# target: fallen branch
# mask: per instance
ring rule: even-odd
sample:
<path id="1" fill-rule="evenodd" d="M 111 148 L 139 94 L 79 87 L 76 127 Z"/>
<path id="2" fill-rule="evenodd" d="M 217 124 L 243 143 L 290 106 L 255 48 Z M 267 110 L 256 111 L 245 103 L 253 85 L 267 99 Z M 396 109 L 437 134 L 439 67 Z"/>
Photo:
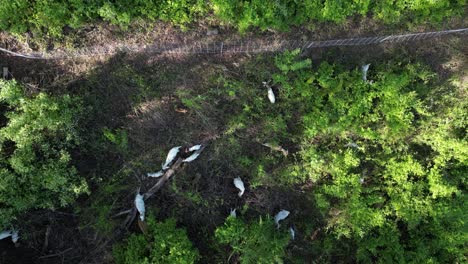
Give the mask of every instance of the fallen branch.
<path id="1" fill-rule="evenodd" d="M 318 234 L 321 230 L 321 228 L 318 228 L 318 229 L 314 231 L 310 238 L 311 240 L 315 240 Z"/>
<path id="2" fill-rule="evenodd" d="M 156 192 L 160 190 L 165 183 L 169 180 L 182 165 L 184 161 L 180 156 L 174 164 L 167 170 L 165 171 L 164 175 L 160 177 L 157 183 L 151 187 L 148 191 L 143 194 L 143 199 L 146 200 L 152 197 Z M 125 210 L 118 213 L 111 217 L 113 218 L 124 215 L 129 214 L 124 222 L 123 226 L 127 229 L 131 224 L 134 220 L 137 214 L 137 211 L 134 204 L 131 209 Z M 206 140 L 202 143 L 202 147 L 196 151 L 200 152 L 203 151 L 209 141 L 210 140 Z"/>
<path id="3" fill-rule="evenodd" d="M 273 150 L 282 152 L 282 154 L 286 157 L 287 157 L 289 153 L 288 150 L 287 150 L 280 146 L 275 146 L 268 143 L 265 143 L 257 142 L 264 146 L 269 148 Z"/>
<path id="4" fill-rule="evenodd" d="M 127 209 L 129 210 L 122 211 L 112 216 L 111 218 L 115 218 L 120 216 L 123 215 L 130 213 L 132 209 Z"/>
<path id="5" fill-rule="evenodd" d="M 135 207 L 133 207 L 130 212 L 129 216 L 126 219 L 124 223 L 125 228 L 128 229 L 131 224 L 134 220 L 137 214 L 137 211 Z"/>
<path id="6" fill-rule="evenodd" d="M 74 248 L 69 248 L 65 250 L 58 253 L 47 255 L 38 257 L 40 258 L 38 259 L 47 258 L 48 258 L 60 256 L 69 251 L 73 249 Z"/>
<path id="7" fill-rule="evenodd" d="M 51 227 L 52 226 L 48 225 L 46 230 L 44 238 L 44 242 L 43 247 L 41 252 L 44 253 L 45 253 L 48 247 L 49 241 L 49 237 L 51 229 Z"/>
<path id="8" fill-rule="evenodd" d="M 183 162 L 182 158 L 178 158 L 176 162 L 168 169 L 155 185 L 149 189 L 146 193 L 143 194 L 143 199 L 146 200 L 153 196 L 157 191 L 161 189 L 164 184 L 174 175 L 176 170 L 180 168 Z M 124 222 L 124 226 L 128 229 L 128 228 L 134 220 L 137 214 L 137 210 L 133 205 L 132 209 L 130 209 L 120 212 L 113 216 L 113 217 L 117 217 L 122 215 L 129 214 Z"/>
<path id="9" fill-rule="evenodd" d="M 156 184 L 145 193 L 143 195 L 145 200 L 149 199 L 155 193 L 164 185 L 164 183 L 172 177 L 177 169 L 179 169 L 182 163 L 182 159 L 180 158 L 178 158 L 178 159 L 164 174 Z"/>

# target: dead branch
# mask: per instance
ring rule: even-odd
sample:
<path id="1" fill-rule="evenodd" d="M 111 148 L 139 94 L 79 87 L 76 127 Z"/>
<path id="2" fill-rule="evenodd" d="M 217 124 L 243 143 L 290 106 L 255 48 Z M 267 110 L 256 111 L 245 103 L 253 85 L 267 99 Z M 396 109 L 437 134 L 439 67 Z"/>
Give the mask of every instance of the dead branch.
<path id="1" fill-rule="evenodd" d="M 135 207 L 133 207 L 130 212 L 129 216 L 126 219 L 124 223 L 125 228 L 128 229 L 135 218 L 137 214 L 137 211 Z"/>
<path id="2" fill-rule="evenodd" d="M 111 218 L 115 218 L 120 216 L 123 215 L 130 213 L 132 209 L 127 209 L 129 210 L 125 210 L 118 213 L 112 216 Z"/>
<path id="3" fill-rule="evenodd" d="M 58 253 L 47 255 L 38 257 L 40 258 L 38 259 L 47 258 L 48 258 L 60 256 L 73 249 L 74 248 L 69 248 L 65 250 Z"/>
<path id="4" fill-rule="evenodd" d="M 282 154 L 286 157 L 287 157 L 289 153 L 288 150 L 287 150 L 280 146 L 275 146 L 268 143 L 263 143 L 257 142 L 264 146 L 269 148 L 273 150 L 282 152 Z"/>
<path id="5" fill-rule="evenodd" d="M 155 193 L 162 187 L 167 180 L 174 175 L 175 171 L 181 167 L 182 163 L 182 159 L 180 158 L 178 158 L 178 159 L 165 173 L 157 183 L 143 195 L 145 200 L 149 199 Z"/>
<path id="6" fill-rule="evenodd" d="M 151 188 L 145 193 L 143 195 L 143 199 L 146 200 L 156 193 L 164 184 L 167 181 L 174 175 L 176 170 L 181 167 L 182 163 L 182 159 L 178 157 L 178 159 L 164 174 L 155 185 Z M 137 214 L 137 211 L 134 205 L 131 209 L 125 210 L 118 213 L 111 217 L 113 218 L 124 215 L 128 214 L 128 215 L 123 224 L 123 225 L 127 230 L 135 218 Z"/>
<path id="7" fill-rule="evenodd" d="M 311 240 L 315 240 L 318 234 L 321 230 L 321 228 L 318 228 L 318 229 L 314 231 L 310 238 Z"/>
<path id="8" fill-rule="evenodd" d="M 49 242 L 49 237 L 51 229 L 51 226 L 49 225 L 48 224 L 45 234 L 43 247 L 41 252 L 43 253 L 47 250 Z"/>
<path id="9" fill-rule="evenodd" d="M 155 185 L 149 189 L 146 193 L 143 194 L 143 199 L 146 200 L 153 196 L 156 192 L 160 190 L 164 184 L 168 181 L 183 164 L 183 159 L 179 157 L 175 163 L 168 169 Z M 124 222 L 123 226 L 127 229 L 131 224 L 134 220 L 137 214 L 137 211 L 134 204 L 131 209 L 125 210 L 118 213 L 111 217 L 114 218 L 123 215 L 129 214 L 128 215 Z M 203 151 L 207 144 L 203 144 L 203 146 L 198 150 L 199 152 Z"/>

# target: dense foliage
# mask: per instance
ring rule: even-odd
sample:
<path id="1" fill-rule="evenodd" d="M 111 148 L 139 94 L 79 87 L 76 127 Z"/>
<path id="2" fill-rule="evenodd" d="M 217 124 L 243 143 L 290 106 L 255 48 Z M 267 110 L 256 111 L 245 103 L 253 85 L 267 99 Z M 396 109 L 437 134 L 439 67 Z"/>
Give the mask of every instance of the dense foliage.
<path id="1" fill-rule="evenodd" d="M 15 0 L 11 1 L 5 0 L 0 0 L 0 29 L 20 34 L 30 30 L 34 32 L 39 32 L 46 33 L 52 36 L 60 36 L 65 26 L 76 28 L 83 26 L 88 23 L 101 19 L 124 28 L 128 26 L 130 22 L 136 19 L 162 20 L 170 22 L 183 27 L 188 23 L 192 22 L 195 18 L 207 10 L 203 0 L 185 0 L 181 1 L 161 0 L 143 0 L 133 1 L 121 0 L 115 1 L 95 0 L 91 1 L 83 0 L 63 0 L 59 1 L 51 0 Z"/>
<path id="2" fill-rule="evenodd" d="M 369 14 L 386 23 L 413 22 L 418 22 L 431 21 L 440 22 L 443 18 L 459 14 L 463 14 L 463 8 L 467 2 L 463 0 L 452 0 L 430 1 L 426 0 L 416 1 L 397 0 L 393 1 L 387 0 L 379 1 L 361 0 L 363 1 L 353 0 L 338 1 L 334 0 L 310 0 L 298 1 L 284 0 L 280 1 L 268 0 L 212 0 L 215 13 L 223 20 L 234 25 L 243 31 L 252 26 L 264 29 L 271 28 L 275 28 L 283 30 L 292 25 L 298 25 L 312 21 L 330 21 L 339 23 L 343 22 L 346 18 L 353 16 L 365 16 Z"/>
<path id="3" fill-rule="evenodd" d="M 295 161 L 266 178 L 280 179 L 286 185 L 311 182 L 316 186 L 309 194 L 309 198 L 321 208 L 329 234 L 335 237 L 335 246 L 329 244 L 325 248 L 331 255 L 339 253 L 338 241 L 344 239 L 353 243 L 358 252 L 349 252 L 362 262 L 371 262 L 376 259 L 383 262 L 423 262 L 429 260 L 436 262 L 465 262 L 464 247 L 467 237 L 465 220 L 467 211 L 466 198 L 466 176 L 468 171 L 467 114 L 468 104 L 465 96 L 456 92 L 447 93 L 449 83 L 437 87 L 435 75 L 419 64 L 388 63 L 373 66 L 368 81 L 363 81 L 361 70 L 348 70 L 341 66 L 324 62 L 312 71 L 311 60 L 297 60 L 298 51 L 284 53 L 276 58 L 277 72 L 273 74 L 273 84 L 277 89 L 279 100 L 274 107 L 252 101 L 236 119 L 242 124 L 241 128 L 260 127 L 263 131 L 256 133 L 263 139 L 281 143 L 288 140 L 287 135 L 295 134 L 293 141 L 301 147 Z M 280 159 L 263 161 L 264 167 L 269 167 L 273 163 L 281 164 Z M 227 87 L 238 85 L 228 82 Z"/>
<path id="4" fill-rule="evenodd" d="M 231 258 L 234 254 L 238 254 L 241 263 L 251 264 L 260 263 L 282 263 L 282 260 L 285 254 L 285 249 L 289 241 L 289 234 L 282 229 L 277 231 L 274 221 L 269 217 L 261 218 L 257 221 L 247 223 L 238 218 L 230 216 L 226 220 L 225 224 L 216 230 L 216 238 L 219 243 L 224 244 L 228 244 L 232 249 Z"/>
<path id="5" fill-rule="evenodd" d="M 303 121 L 305 132 L 302 144 L 301 159 L 293 169 L 289 180 L 310 180 L 317 183 L 318 187 L 314 194 L 317 204 L 326 212 L 333 211 L 328 224 L 335 235 L 356 239 L 358 247 L 357 258 L 361 261 L 369 261 L 376 257 L 385 262 L 420 262 L 430 260 L 441 262 L 457 262 L 463 260 L 463 247 L 467 237 L 463 232 L 466 207 L 465 200 L 468 147 L 466 135 L 466 102 L 452 99 L 455 105 L 438 113 L 424 99 L 424 95 L 434 76 L 418 64 L 377 66 L 371 82 L 362 81 L 358 72 L 349 72 L 323 62 L 315 73 L 299 70 L 287 78 L 278 80 L 286 91 L 291 86 L 289 98 L 300 98 L 310 103 L 305 107 Z M 444 120 L 451 120 L 452 125 L 448 125 Z"/>
<path id="6" fill-rule="evenodd" d="M 179 263 L 184 264 L 195 263 L 199 257 L 198 250 L 194 248 L 191 242 L 188 238 L 185 229 L 175 227 L 177 222 L 173 219 L 169 219 L 159 223 L 151 216 L 147 218 L 148 232 L 146 235 L 140 235 L 134 234 L 129 237 L 125 244 L 114 247 L 114 256 L 117 264 L 147 264 L 151 263 L 155 264 L 160 263 Z"/>
<path id="7" fill-rule="evenodd" d="M 463 14 L 466 7 L 466 0 L 441 0 L 437 1 L 423 0 L 413 1 L 399 0 L 393 1 L 347 0 L 343 1 L 329 0 L 309 0 L 301 1 L 283 0 L 279 1 L 267 0 L 214 0 L 210 1 L 194 0 L 173 1 L 169 0 L 139 0 L 135 1 L 119 0 L 113 1 L 97 0 L 93 1 L 81 0 L 37 0 L 33 1 L 25 0 L 0 0 L 0 29 L 15 33 L 23 33 L 29 30 L 35 32 L 42 32 L 56 37 L 61 35 L 65 26 L 77 28 L 97 20 L 103 20 L 119 26 L 125 28 L 133 21 L 137 19 L 160 20 L 169 22 L 183 27 L 199 18 L 205 14 L 213 12 L 217 18 L 236 27 L 241 31 L 245 31 L 250 27 L 271 28 L 285 30 L 291 26 L 316 21 L 329 21 L 340 23 L 352 16 L 365 16 L 370 15 L 386 23 L 399 23 L 403 22 L 418 23 L 430 21 L 439 22 L 448 17 Z"/>
<path id="8" fill-rule="evenodd" d="M 86 183 L 78 175 L 76 170 L 71 164 L 71 151 L 79 145 L 80 139 L 77 127 L 77 122 L 80 118 L 79 101 L 75 98 L 69 96 L 53 97 L 41 92 L 33 97 L 27 97 L 21 86 L 14 81 L 0 81 L 0 104 L 2 108 L 2 121 L 0 128 L 0 229 L 13 221 L 20 214 L 35 208 L 46 208 L 51 209 L 65 206 L 73 202 L 77 195 L 86 191 Z"/>

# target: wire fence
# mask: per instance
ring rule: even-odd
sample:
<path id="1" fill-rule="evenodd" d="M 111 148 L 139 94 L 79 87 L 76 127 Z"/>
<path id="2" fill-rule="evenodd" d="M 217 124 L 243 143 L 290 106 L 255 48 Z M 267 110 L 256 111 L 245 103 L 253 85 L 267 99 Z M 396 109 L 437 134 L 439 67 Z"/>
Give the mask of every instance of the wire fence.
<path id="1" fill-rule="evenodd" d="M 156 43 L 149 45 L 145 45 L 133 44 L 129 45 L 123 44 L 115 46 L 108 45 L 70 50 L 58 50 L 40 53 L 21 53 L 2 48 L 0 50 L 13 56 L 31 59 L 69 59 L 85 57 L 106 56 L 113 55 L 120 52 L 142 53 L 159 54 L 157 53 L 180 54 L 220 54 L 243 53 L 254 53 L 277 52 L 298 48 L 304 50 L 315 48 L 350 46 L 359 46 L 388 43 L 396 43 L 417 41 L 454 34 L 468 34 L 468 28 L 430 32 L 417 33 L 398 35 L 340 39 L 321 41 L 283 40 L 271 40 L 253 39 L 242 41 L 194 41 L 190 43 Z"/>

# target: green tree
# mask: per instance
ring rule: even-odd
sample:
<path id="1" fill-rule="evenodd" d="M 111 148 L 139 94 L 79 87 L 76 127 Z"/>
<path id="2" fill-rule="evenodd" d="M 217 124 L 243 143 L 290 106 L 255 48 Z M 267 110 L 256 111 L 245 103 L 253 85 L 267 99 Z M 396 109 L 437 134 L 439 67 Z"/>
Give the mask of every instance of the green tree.
<path id="1" fill-rule="evenodd" d="M 285 255 L 285 249 L 290 239 L 289 234 L 282 229 L 277 230 L 274 221 L 268 216 L 264 219 L 261 218 L 257 221 L 246 223 L 242 220 L 235 217 L 229 216 L 226 220 L 225 225 L 216 229 L 216 238 L 219 243 L 229 245 L 232 249 L 231 257 L 234 254 L 239 254 L 240 256 L 241 263 L 282 263 L 282 260 Z"/>
<path id="2" fill-rule="evenodd" d="M 132 234 L 125 243 L 114 247 L 113 254 L 117 264 L 136 264 L 179 263 L 184 264 L 195 263 L 199 258 L 198 250 L 194 248 L 188 237 L 185 229 L 176 227 L 176 222 L 173 218 L 158 223 L 151 215 L 146 219 L 148 226 L 148 234 Z"/>
<path id="3" fill-rule="evenodd" d="M 87 186 L 83 178 L 79 176 L 76 170 L 71 164 L 71 151 L 77 147 L 80 139 L 77 122 L 80 117 L 80 103 L 78 99 L 69 96 L 53 97 L 41 92 L 33 97 L 26 97 L 21 86 L 14 81 L 0 81 L 0 102 L 3 106 L 3 114 L 7 121 L 0 129 L 0 229 L 8 224 L 20 214 L 32 209 L 41 208 L 52 209 L 68 205 L 80 194 L 87 190 Z"/>

